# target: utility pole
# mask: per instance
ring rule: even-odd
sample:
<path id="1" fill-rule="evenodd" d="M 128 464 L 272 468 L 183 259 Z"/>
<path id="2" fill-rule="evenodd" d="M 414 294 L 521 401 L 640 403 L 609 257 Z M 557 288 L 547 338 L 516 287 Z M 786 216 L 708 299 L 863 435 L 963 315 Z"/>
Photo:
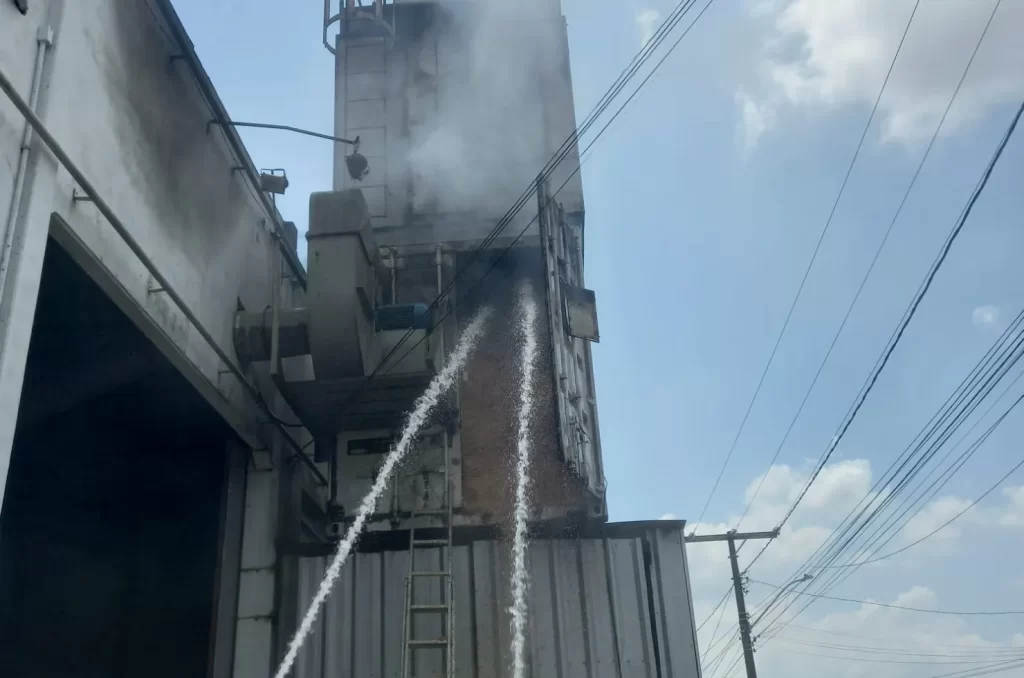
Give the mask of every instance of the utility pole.
<path id="1" fill-rule="evenodd" d="M 754 661 L 750 621 L 746 611 L 742 579 L 738 563 L 736 544 L 737 540 L 773 539 L 779 535 L 779 527 L 774 530 L 767 532 L 738 533 L 734 529 L 725 534 L 707 535 L 692 535 L 685 538 L 687 543 L 701 542 L 724 541 L 728 542 L 732 573 L 737 606 L 741 639 L 746 667 L 747 678 L 756 678 L 756 669 Z"/>

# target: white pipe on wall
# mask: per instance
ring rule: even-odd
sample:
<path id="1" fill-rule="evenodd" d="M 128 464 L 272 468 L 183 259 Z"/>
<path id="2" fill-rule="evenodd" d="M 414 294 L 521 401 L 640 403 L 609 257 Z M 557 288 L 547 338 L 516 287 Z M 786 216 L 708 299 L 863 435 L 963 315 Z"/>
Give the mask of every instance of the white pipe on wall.
<path id="1" fill-rule="evenodd" d="M 16 220 L 21 206 L 21 200 L 24 189 L 33 136 L 33 127 L 26 119 L 14 180 L 14 187 L 7 215 L 0 238 L 0 299 L 2 299 L 9 266 Z M 27 104 L 34 113 L 37 109 L 47 49 L 53 44 L 54 34 L 53 30 L 48 24 L 39 28 L 37 36 L 37 47 L 30 90 Z"/>

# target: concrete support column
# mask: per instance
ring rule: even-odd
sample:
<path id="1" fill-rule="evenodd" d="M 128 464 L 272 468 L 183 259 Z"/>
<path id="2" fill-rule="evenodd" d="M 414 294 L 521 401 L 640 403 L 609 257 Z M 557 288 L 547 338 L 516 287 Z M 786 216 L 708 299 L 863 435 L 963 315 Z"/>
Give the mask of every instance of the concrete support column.
<path id="1" fill-rule="evenodd" d="M 253 464 L 254 456 L 250 455 L 246 471 L 245 506 L 243 525 L 233 671 L 234 678 L 270 678 L 275 657 L 277 602 L 276 587 L 278 563 L 277 538 L 279 519 L 280 476 L 281 464 L 275 463 L 272 468 L 258 467 Z"/>

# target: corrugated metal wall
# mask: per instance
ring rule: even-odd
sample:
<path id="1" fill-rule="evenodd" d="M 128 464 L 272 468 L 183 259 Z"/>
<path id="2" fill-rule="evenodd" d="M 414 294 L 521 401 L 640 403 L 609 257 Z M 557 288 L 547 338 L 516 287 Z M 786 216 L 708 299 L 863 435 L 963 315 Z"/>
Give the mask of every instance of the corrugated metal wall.
<path id="1" fill-rule="evenodd" d="M 530 587 L 528 641 L 529 678 L 700 678 L 690 588 L 681 527 L 645 527 L 633 536 L 598 539 L 558 539 L 533 541 L 529 553 Z M 300 659 L 296 675 L 300 678 L 401 678 L 405 583 L 409 560 L 406 550 L 358 554 L 348 563 Z M 499 678 L 510 674 L 509 551 L 507 542 L 479 541 L 454 549 L 456 675 L 465 678 Z M 327 558 L 308 558 L 303 560 L 300 602 L 303 612 L 324 570 Z M 440 652 L 418 650 L 416 677 L 444 675 Z M 443 635 L 427 624 L 439 625 L 435 618 L 421 618 L 414 637 L 429 638 Z M 435 590 L 420 590 L 419 603 L 440 602 L 440 585 L 434 584 Z M 432 564 L 416 562 L 424 570 Z"/>

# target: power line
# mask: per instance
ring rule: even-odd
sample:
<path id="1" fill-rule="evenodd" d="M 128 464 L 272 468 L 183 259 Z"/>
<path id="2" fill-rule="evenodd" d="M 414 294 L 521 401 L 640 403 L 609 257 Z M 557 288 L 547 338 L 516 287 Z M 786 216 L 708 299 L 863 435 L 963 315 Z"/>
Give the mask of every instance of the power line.
<path id="1" fill-rule="evenodd" d="M 802 293 L 828 230 L 848 182 L 884 92 L 921 1 L 917 0 L 914 6 L 893 58 L 850 162 L 839 191 L 818 239 L 793 300 L 789 308 L 782 327 L 773 347 L 768 360 L 761 374 L 753 395 L 747 407 L 736 434 L 733 439 L 720 471 L 696 523 L 692 534 L 696 533 L 696 525 L 701 522 L 719 485 L 744 429 L 747 421 L 765 380 Z"/>
<path id="2" fill-rule="evenodd" d="M 576 145 L 580 137 L 585 134 L 640 69 L 645 65 L 667 36 L 678 24 L 694 5 L 697 0 L 682 0 L 658 30 L 655 37 L 638 52 L 580 126 L 569 135 L 555 154 L 541 170 L 540 177 L 544 180 L 548 179 Z M 475 250 L 467 261 L 428 306 L 428 311 L 435 309 L 448 295 L 462 276 L 520 212 L 536 189 L 536 183 L 531 183 Z M 587 148 L 591 147 L 657 71 L 714 1 L 710 0 L 693 21 L 670 47 L 626 101 L 596 135 Z M 341 413 L 346 411 L 378 374 L 382 367 L 391 360 L 412 336 L 415 330 L 409 329 L 389 351 L 374 369 L 340 408 Z M 533 219 L 497 258 L 499 262 L 518 241 L 533 222 Z M 564 187 L 580 169 L 578 165 L 558 189 Z M 429 331 L 402 356 L 407 355 L 429 335 Z M 496 262 L 491 267 L 473 286 L 479 285 L 495 266 Z M 432 324 L 431 331 L 454 310 L 450 308 L 438 323 Z M 311 440 L 303 448 L 310 446 Z"/>
<path id="3" fill-rule="evenodd" d="M 968 202 L 952 232 L 943 247 L 937 260 L 927 275 L 924 285 L 913 301 L 908 313 L 898 328 L 895 338 L 885 351 L 880 364 L 870 377 L 867 386 L 861 395 L 852 412 L 833 439 L 824 458 L 819 464 L 811 478 L 783 519 L 782 524 L 786 522 L 803 498 L 833 452 L 846 433 L 859 412 L 867 396 L 873 388 L 904 334 L 932 283 L 939 269 L 944 262 L 954 242 L 962 230 L 974 206 L 987 185 L 993 171 L 1015 129 L 1024 109 L 1024 102 L 1018 109 L 987 167 L 979 184 Z"/>
<path id="4" fill-rule="evenodd" d="M 846 632 L 816 628 L 815 627 L 791 623 L 790 626 L 804 630 L 829 635 L 860 639 L 875 642 L 884 642 L 891 641 L 891 638 L 882 638 L 875 636 L 868 636 Z M 942 645 L 948 648 L 969 650 L 990 651 L 1019 650 L 1024 651 L 1024 646 L 1015 646 L 1005 645 L 993 647 L 985 647 L 974 644 L 972 645 L 943 642 Z"/>
<path id="5" fill-rule="evenodd" d="M 1024 646 L 1001 649 L 977 648 L 970 652 L 950 653 L 918 652 L 897 648 L 891 648 L 816 642 L 786 637 L 780 637 L 780 641 L 820 648 L 862 653 L 867 654 L 886 654 L 891 655 L 948 658 L 970 658 L 983 657 L 990 658 L 994 655 L 1003 655 L 1017 657 L 1024 660 Z"/>
<path id="6" fill-rule="evenodd" d="M 991 616 L 1024 615 L 1024 610 L 988 611 L 953 611 L 925 609 L 871 601 L 861 600 L 810 593 L 802 591 L 791 590 L 792 594 L 808 596 L 815 598 L 854 603 L 915 612 L 957 616 Z M 777 589 L 784 588 L 767 582 L 749 578 L 749 581 Z"/>
<path id="7" fill-rule="evenodd" d="M 648 82 L 672 53 L 710 6 L 714 0 L 710 0 L 685 30 L 670 47 L 649 73 L 590 142 L 582 152 L 581 157 L 591 149 Z M 480 278 L 468 288 L 467 294 L 481 283 L 497 266 L 518 242 L 539 216 L 540 210 L 538 216 L 531 219 L 508 245 L 499 254 Z M 437 322 L 432 324 L 430 329 L 398 359 L 393 364 L 398 364 L 426 339 L 428 335 L 456 309 L 453 303 Z M 554 198 L 581 169 L 583 163 L 581 161 L 543 205 L 545 210 Z M 691 0 L 685 12 L 695 3 Z M 403 342 L 401 340 L 394 349 L 399 348 Z M 440 297 L 448 294 L 446 290 Z M 466 270 L 470 262 L 462 270 Z M 448 288 L 453 285 L 454 279 Z"/>
<path id="8" fill-rule="evenodd" d="M 993 661 L 976 659 L 970 660 L 942 661 L 914 660 L 876 659 L 870 658 L 832 655 L 794 650 L 786 650 L 786 653 L 806 656 L 851 661 L 873 663 L 896 664 L 935 665 L 947 665 L 984 664 L 991 665 Z"/>
<path id="9" fill-rule="evenodd" d="M 998 381 L 1021 357 L 1021 353 L 1014 354 L 1024 343 L 1024 331 L 1017 333 L 1016 338 L 1011 339 L 1012 334 L 1024 321 L 1024 310 L 1015 321 L 1008 327 L 987 352 L 979 363 L 958 387 L 957 391 L 963 390 L 963 394 L 957 399 L 956 392 L 948 398 L 940 413 L 934 415 L 929 423 L 933 433 L 949 415 L 953 408 L 963 402 L 967 392 L 979 382 L 987 368 L 991 373 L 979 392 L 983 395 L 979 398 L 975 395 L 975 401 L 962 410 L 953 420 L 960 419 L 961 423 L 980 403 L 994 387 L 993 380 Z M 854 531 L 853 535 L 847 538 L 843 544 L 838 546 L 839 542 L 860 519 L 869 506 L 864 507 L 858 516 L 851 521 L 853 514 L 864 500 L 870 498 L 874 499 L 884 495 L 880 488 L 886 483 L 890 473 L 906 455 L 910 454 L 897 471 L 898 472 L 920 448 L 920 443 L 915 451 L 908 447 L 892 465 L 886 473 L 865 496 L 843 521 L 844 527 L 836 532 L 830 539 L 818 547 L 801 568 L 823 569 L 834 563 L 843 550 L 849 548 L 858 533 L 862 531 L 897 493 L 901 488 L 906 486 L 906 479 L 920 471 L 921 461 L 913 468 L 897 486 L 895 490 L 884 496 L 882 505 L 875 509 Z M 943 482 L 943 486 L 967 459 L 975 453 L 1010 412 L 1017 403 L 1013 403 L 985 433 L 976 440 L 953 466 L 945 472 L 949 476 Z M 933 456 L 937 450 L 953 433 L 947 425 L 947 429 L 933 445 L 933 451 L 925 454 L 925 458 Z M 827 592 L 841 581 L 838 573 L 832 576 L 819 590 Z M 1001 362 L 993 367 L 987 367 L 998 354 L 1000 350 L 1004 350 Z M 932 436 L 927 428 L 916 436 L 925 442 Z M 773 624 L 795 604 L 796 598 L 774 618 Z M 781 601 L 782 594 L 781 590 L 768 605 L 769 610 Z M 789 621 L 800 615 L 814 600 L 810 600 Z M 828 545 L 826 551 L 812 566 L 810 562 Z M 1004 345 L 1012 341 L 1010 349 L 999 349 Z M 854 572 L 856 568 L 851 570 L 846 570 L 845 578 Z M 1013 384 L 1013 383 L 998 397 L 1002 398 Z M 982 417 L 986 416 L 995 404 L 994 402 Z M 970 428 L 975 428 L 980 421 Z M 779 628 L 784 628 L 788 621 Z M 941 485 L 935 491 L 941 490 Z M 875 543 L 876 538 L 869 547 Z M 895 473 L 891 476 L 895 479 Z"/>
<path id="10" fill-rule="evenodd" d="M 839 565 L 822 566 L 827 568 L 858 567 L 883 560 L 903 552 L 919 544 L 951 524 L 970 510 L 993 491 L 999 487 L 1004 481 L 1024 464 L 1024 459 L 1015 465 L 992 486 L 981 495 L 972 501 L 969 505 L 938 527 L 922 537 L 901 548 L 884 555 L 855 563 Z M 1014 404 L 1011 409 L 1024 399 L 1024 394 Z"/>
<path id="11" fill-rule="evenodd" d="M 1014 403 L 1012 404 L 996 422 L 969 447 L 968 454 L 972 454 L 983 444 L 996 428 L 1006 417 L 1009 413 L 1020 401 L 1020 398 Z M 775 632 L 774 636 L 793 620 L 797 617 L 813 603 L 815 599 L 811 599 L 792 617 L 781 625 Z M 839 583 L 836 577 L 838 575 L 834 575 L 830 580 L 825 583 L 821 590 L 826 592 Z M 777 622 L 779 618 L 795 604 L 796 600 L 795 599 L 787 605 L 785 607 L 778 615 L 776 615 L 772 622 L 773 624 Z M 766 612 L 776 605 L 781 601 L 782 591 L 780 591 L 774 598 L 766 610 Z M 809 569 L 826 569 L 830 564 L 824 564 L 820 560 Z M 832 558 L 831 562 L 834 562 L 835 559 L 841 551 L 849 546 L 851 540 L 847 540 L 847 542 L 841 547 L 839 549 Z M 884 478 L 877 483 L 876 482 L 876 487 L 869 491 L 868 495 L 876 494 L 877 488 Z M 871 520 L 870 516 L 867 521 L 858 528 L 858 530 L 862 530 L 865 525 Z M 855 571 L 855 570 L 847 570 L 846 575 L 847 577 Z M 808 562 L 815 557 L 813 553 L 811 557 Z M 1005 338 L 1001 337 L 997 344 Z M 816 552 L 820 551 L 822 547 L 819 547 Z M 989 353 L 991 353 L 993 349 L 989 349 Z M 806 564 L 802 567 L 807 567 L 807 562 Z M 773 630 L 769 626 L 769 631 Z M 1005 390 L 1003 395 L 1002 393 L 1000 397 L 1005 394 Z M 850 523 L 851 526 L 854 523 Z"/>
<path id="12" fill-rule="evenodd" d="M 724 594 L 719 602 L 702 622 L 696 627 L 695 631 L 700 631 L 701 629 L 725 603 L 730 593 L 733 591 L 732 586 L 730 586 L 725 590 Z M 712 635 L 712 640 L 715 638 Z"/>
<path id="13" fill-rule="evenodd" d="M 768 465 L 737 524 L 737 530 L 745 518 L 759 493 L 768 474 L 778 458 L 804 408 L 854 309 L 907 202 L 911 193 L 944 125 L 950 111 L 959 94 L 977 54 L 988 32 L 1001 1 L 997 0 L 982 32 L 942 114 L 896 210 L 854 295 L 825 355 L 822 359 L 812 380 L 802 400 L 788 426 Z"/>

